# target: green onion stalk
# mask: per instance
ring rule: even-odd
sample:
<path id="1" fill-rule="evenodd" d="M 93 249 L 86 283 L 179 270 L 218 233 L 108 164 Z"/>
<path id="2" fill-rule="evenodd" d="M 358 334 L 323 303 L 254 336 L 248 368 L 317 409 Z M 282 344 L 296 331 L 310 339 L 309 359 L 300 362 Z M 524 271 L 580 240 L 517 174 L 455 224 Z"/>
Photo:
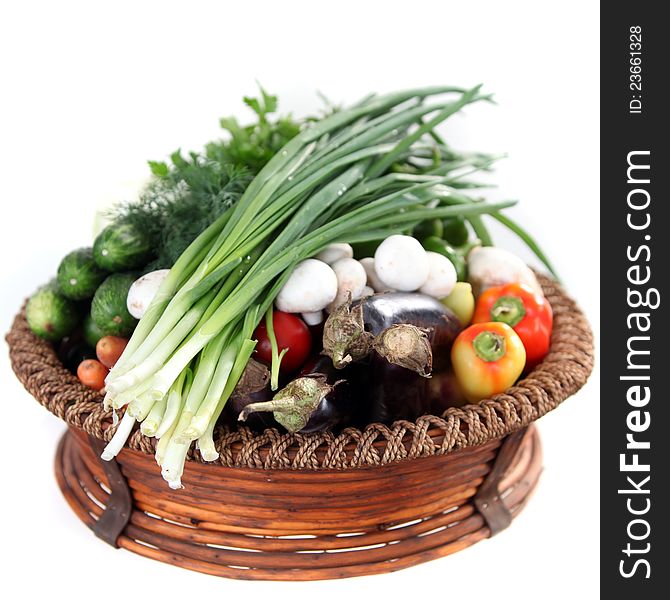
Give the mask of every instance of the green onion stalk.
<path id="1" fill-rule="evenodd" d="M 105 405 L 126 411 L 102 457 L 108 461 L 121 450 L 137 421 L 145 435 L 158 437 L 156 459 L 169 486 L 180 488 L 185 459 L 194 440 L 204 460 L 218 459 L 213 435 L 219 417 L 254 350 L 253 331 L 264 317 L 273 338 L 271 313 L 274 300 L 296 264 L 336 242 L 351 243 L 374 240 L 411 229 L 425 219 L 463 216 L 482 232 L 481 215 L 492 215 L 524 237 L 518 225 L 500 218 L 500 211 L 515 202 L 485 203 L 469 197 L 455 185 L 464 174 L 488 168 L 494 158 L 483 155 L 459 155 L 445 145 L 433 129 L 470 103 L 491 99 L 476 87 L 468 90 L 446 87 L 416 89 L 367 99 L 308 125 L 279 151 L 253 179 L 239 201 L 196 238 L 176 262 L 137 327 L 120 360 L 107 376 Z M 281 357 L 273 343 L 273 387 Z"/>

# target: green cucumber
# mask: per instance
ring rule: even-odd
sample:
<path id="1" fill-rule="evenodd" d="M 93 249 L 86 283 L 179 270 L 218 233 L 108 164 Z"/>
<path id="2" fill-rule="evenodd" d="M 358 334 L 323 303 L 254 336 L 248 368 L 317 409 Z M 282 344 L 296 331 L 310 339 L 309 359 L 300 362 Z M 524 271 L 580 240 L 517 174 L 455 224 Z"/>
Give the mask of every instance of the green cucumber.
<path id="1" fill-rule="evenodd" d="M 29 300 L 26 309 L 26 319 L 31 330 L 37 335 L 50 341 L 58 341 L 72 332 L 80 321 L 80 312 L 76 303 L 62 295 L 55 280 L 38 289 Z"/>
<path id="2" fill-rule="evenodd" d="M 109 276 L 99 287 L 96 291 L 91 304 L 91 318 L 103 335 L 128 336 L 134 329 L 138 320 L 131 316 L 127 308 L 127 297 L 129 288 L 136 278 L 134 273 L 116 273 Z"/>
<path id="3" fill-rule="evenodd" d="M 97 265 L 93 258 L 92 248 L 81 248 L 70 253 L 63 258 L 58 268 L 57 275 L 58 284 L 63 295 L 74 300 L 84 300 L 92 297 L 98 287 L 108 274 Z"/>
<path id="4" fill-rule="evenodd" d="M 88 345 L 94 348 L 99 340 L 105 335 L 97 325 L 89 313 L 84 318 L 82 326 L 82 331 L 84 339 Z"/>
<path id="5" fill-rule="evenodd" d="M 95 261 L 100 268 L 115 272 L 128 270 L 146 266 L 152 257 L 152 251 L 149 240 L 142 232 L 132 225 L 125 223 L 108 225 L 95 239 L 93 250 L 93 256 Z"/>

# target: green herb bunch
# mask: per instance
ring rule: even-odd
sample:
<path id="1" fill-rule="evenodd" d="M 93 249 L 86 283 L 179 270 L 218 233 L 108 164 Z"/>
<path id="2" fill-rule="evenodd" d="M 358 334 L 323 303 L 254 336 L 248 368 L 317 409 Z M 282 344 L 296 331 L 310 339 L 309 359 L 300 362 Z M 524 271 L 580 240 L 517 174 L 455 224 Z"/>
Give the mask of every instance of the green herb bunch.
<path id="1" fill-rule="evenodd" d="M 171 154 L 169 161 L 148 161 L 153 177 L 137 201 L 118 205 L 110 212 L 114 223 L 129 223 L 146 236 L 155 253 L 155 259 L 147 266 L 146 271 L 162 268 L 169 268 L 196 237 L 237 202 L 256 173 L 291 139 L 301 130 L 301 123 L 288 116 L 280 116 L 274 119 L 269 116 L 277 111 L 277 97 L 269 94 L 261 88 L 259 98 L 245 97 L 244 101 L 256 114 L 256 122 L 242 127 L 234 117 L 221 118 L 220 124 L 229 134 L 228 138 L 208 143 L 203 152 L 190 152 L 185 157 L 180 149 Z"/>

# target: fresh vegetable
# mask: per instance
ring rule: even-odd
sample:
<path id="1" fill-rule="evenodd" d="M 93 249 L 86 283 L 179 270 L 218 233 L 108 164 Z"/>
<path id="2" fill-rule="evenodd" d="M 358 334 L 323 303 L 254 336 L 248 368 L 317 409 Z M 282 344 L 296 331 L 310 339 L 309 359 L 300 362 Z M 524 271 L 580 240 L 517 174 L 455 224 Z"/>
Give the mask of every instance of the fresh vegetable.
<path id="1" fill-rule="evenodd" d="M 502 392 L 515 383 L 525 367 L 526 355 L 522 341 L 510 326 L 500 322 L 487 322 L 472 325 L 460 333 L 454 342 L 451 351 L 452 365 L 460 386 L 464 394 L 470 402 L 476 402 Z"/>
<path id="2" fill-rule="evenodd" d="M 248 404 L 271 401 L 272 395 L 270 384 L 271 373 L 266 366 L 252 358 L 247 363 L 238 383 L 235 387 L 225 408 L 225 414 L 231 425 L 237 424 L 239 415 Z M 269 427 L 277 426 L 270 412 L 255 412 L 247 416 L 244 424 L 254 430 L 261 431 Z"/>
<path id="3" fill-rule="evenodd" d="M 464 395 L 452 367 L 450 367 L 438 372 L 434 372 L 429 379 L 426 380 L 428 400 L 428 414 L 442 416 L 445 411 L 453 407 L 461 407 L 469 403 Z"/>
<path id="4" fill-rule="evenodd" d="M 104 334 L 94 321 L 89 313 L 87 313 L 82 324 L 82 330 L 84 339 L 88 345 L 94 349 L 99 339 L 104 336 Z"/>
<path id="5" fill-rule="evenodd" d="M 331 266 L 336 275 L 338 286 L 336 298 L 326 307 L 330 312 L 338 306 L 350 300 L 355 300 L 361 297 L 367 280 L 366 272 L 363 266 L 360 262 L 352 258 L 341 258 L 332 264 Z"/>
<path id="6" fill-rule="evenodd" d="M 422 222 L 413 229 L 412 236 L 422 242 L 425 239 L 434 236 L 440 238 L 443 236 L 443 222 L 439 219 L 429 219 Z"/>
<path id="7" fill-rule="evenodd" d="M 220 118 L 220 126 L 229 133 L 229 140 L 221 142 L 214 142 L 207 145 L 206 154 L 210 160 L 215 160 L 220 164 L 230 164 L 247 169 L 254 174 L 258 172 L 278 153 L 281 148 L 299 133 L 302 124 L 289 116 L 281 116 L 274 120 L 268 117 L 277 111 L 278 103 L 277 97 L 268 93 L 261 86 L 259 98 L 245 97 L 244 102 L 257 116 L 258 122 L 245 126 L 241 126 L 234 117 Z"/>
<path id="8" fill-rule="evenodd" d="M 422 244 L 426 251 L 440 254 L 446 257 L 452 264 L 455 269 L 458 281 L 464 281 L 467 277 L 467 269 L 466 260 L 463 254 L 450 246 L 447 242 L 437 237 L 430 237 L 423 240 Z"/>
<path id="9" fill-rule="evenodd" d="M 479 155 L 460 155 L 431 137 L 437 125 L 469 103 L 488 99 L 477 87 L 472 89 L 428 88 L 368 98 L 348 109 L 343 109 L 306 125 L 258 173 L 238 200 L 199 235 L 175 262 L 107 381 L 106 407 L 128 407 L 102 457 L 110 460 L 123 446 L 135 423 L 161 414 L 165 402 L 186 372 L 192 373 L 192 386 L 184 393 L 169 440 L 160 439 L 157 455 L 161 462 L 163 476 L 172 488 L 180 487 L 184 461 L 193 440 L 205 461 L 216 455 L 212 435 L 216 422 L 254 350 L 253 331 L 276 299 L 297 265 L 335 243 L 353 244 L 387 238 L 409 231 L 426 219 L 465 216 L 480 237 L 485 234 L 479 215 L 497 213 L 514 202 L 487 203 L 470 198 L 456 185 L 464 173 L 491 165 Z M 293 308 L 298 312 L 315 312 L 322 307 Z M 425 258 L 425 250 L 411 238 Z M 382 261 L 375 261 L 379 275 Z M 149 435 L 154 426 L 143 428 Z M 433 99 L 445 93 L 451 97 Z"/>
<path id="10" fill-rule="evenodd" d="M 428 387 L 430 379 L 422 376 L 414 371 L 398 365 L 392 364 L 374 352 L 369 363 L 359 369 L 359 384 L 362 388 L 360 394 L 365 400 L 365 423 L 381 423 L 389 425 L 398 420 L 414 420 L 418 417 L 429 412 L 429 406 Z"/>
<path id="11" fill-rule="evenodd" d="M 542 290 L 532 270 L 518 257 L 510 252 L 500 248 L 484 246 L 472 248 L 467 257 L 468 271 L 468 280 L 472 285 L 476 297 L 489 288 L 511 283 L 522 283 L 527 285 L 536 292 L 541 294 Z"/>
<path id="12" fill-rule="evenodd" d="M 77 376 L 83 385 L 95 390 L 99 391 L 103 389 L 105 384 L 104 380 L 109 371 L 104 365 L 97 360 L 93 359 L 87 359 L 80 363 L 77 369 Z"/>
<path id="13" fill-rule="evenodd" d="M 290 275 L 278 293 L 276 300 L 276 306 L 281 311 L 291 313 L 314 312 L 324 309 L 336 298 L 338 285 L 337 276 L 331 267 L 322 261 L 309 258 L 301 262 L 291 271 Z"/>
<path id="14" fill-rule="evenodd" d="M 424 284 L 419 288 L 419 292 L 439 299 L 444 298 L 450 294 L 457 281 L 457 274 L 455 269 L 450 260 L 441 254 L 433 252 L 426 252 L 429 265 L 429 272 L 428 277 Z"/>
<path id="15" fill-rule="evenodd" d="M 471 284 L 464 282 L 457 282 L 449 295 L 440 301 L 454 313 L 464 327 L 470 324 L 475 310 L 475 299 L 472 290 Z"/>
<path id="16" fill-rule="evenodd" d="M 345 379 L 339 378 L 334 381 L 335 374 L 331 364 L 330 372 L 326 373 L 319 371 L 294 379 L 269 401 L 249 404 L 244 407 L 239 415 L 239 421 L 246 421 L 251 414 L 261 412 L 272 412 L 274 420 L 290 432 L 312 433 L 343 426 L 350 421 L 355 413 L 355 402 L 353 394 L 353 386 Z M 316 369 L 328 370 L 327 361 L 322 360 L 317 363 Z"/>
<path id="17" fill-rule="evenodd" d="M 431 347 L 440 356 L 446 353 L 461 328 L 460 322 L 450 310 L 435 298 L 415 293 L 387 293 L 364 298 L 351 304 L 346 304 L 333 311 L 325 323 L 323 338 L 324 354 L 331 358 L 336 368 L 343 368 L 349 363 L 362 361 L 370 357 L 374 349 L 391 362 L 416 369 L 422 375 L 428 374 L 432 367 Z"/>
<path id="18" fill-rule="evenodd" d="M 279 352 L 286 351 L 281 362 L 282 372 L 290 373 L 300 368 L 310 354 L 312 342 L 309 329 L 301 319 L 294 315 L 279 311 L 273 311 L 272 322 L 277 345 Z M 272 350 L 266 322 L 261 322 L 254 332 L 253 337 L 257 342 L 254 358 L 269 365 L 272 363 Z"/>
<path id="19" fill-rule="evenodd" d="M 99 287 L 96 291 L 91 304 L 91 316 L 97 327 L 106 335 L 128 336 L 133 330 L 137 321 L 127 310 L 127 298 L 129 289 L 135 279 L 134 275 L 130 273 L 117 273 L 109 276 Z"/>
<path id="20" fill-rule="evenodd" d="M 377 275 L 375 267 L 375 259 L 371 257 L 367 257 L 360 259 L 360 263 L 364 268 L 367 278 L 367 284 L 376 292 L 384 292 L 395 291 L 385 284 Z"/>
<path id="21" fill-rule="evenodd" d="M 314 257 L 329 265 L 332 265 L 341 259 L 349 258 L 353 258 L 353 249 L 350 244 L 342 243 L 335 243 L 328 246 Z"/>
<path id="22" fill-rule="evenodd" d="M 320 325 L 323 321 L 323 311 L 319 310 L 320 311 L 306 312 L 302 312 L 301 316 L 304 322 L 309 326 L 315 326 Z"/>
<path id="23" fill-rule="evenodd" d="M 100 338 L 95 347 L 95 350 L 97 358 L 107 369 L 112 369 L 121 355 L 127 344 L 127 339 L 115 336 L 105 336 Z"/>
<path id="24" fill-rule="evenodd" d="M 149 272 L 133 282 L 128 291 L 127 300 L 127 308 L 129 313 L 136 319 L 140 319 L 144 314 L 156 295 L 160 286 L 169 273 L 169 269 L 163 269 L 155 271 Z"/>
<path id="25" fill-rule="evenodd" d="M 469 239 L 469 231 L 464 218 L 458 216 L 442 220 L 443 232 L 438 237 L 442 238 L 451 245 L 457 247 L 465 245 Z"/>
<path id="26" fill-rule="evenodd" d="M 428 279 L 430 268 L 430 264 L 425 251 L 419 242 L 414 237 L 403 235 L 394 235 L 385 239 L 376 250 L 374 258 L 375 262 L 375 270 L 378 277 L 384 284 L 398 291 L 413 291 L 419 289 Z"/>
<path id="27" fill-rule="evenodd" d="M 103 269 L 114 272 L 124 271 L 145 266 L 152 254 L 152 249 L 147 235 L 140 229 L 128 223 L 108 225 L 96 238 L 93 247 L 93 256 L 98 266 Z"/>
<path id="28" fill-rule="evenodd" d="M 478 300 L 472 322 L 477 323 L 492 321 L 505 323 L 514 329 L 521 339 L 526 352 L 526 367 L 530 369 L 537 365 L 545 357 L 549 350 L 553 321 L 553 316 L 551 306 L 543 296 L 535 292 L 529 287 L 523 284 L 508 284 L 508 285 L 490 288 L 482 294 Z"/>
<path id="29" fill-rule="evenodd" d="M 92 248 L 81 248 L 70 253 L 63 258 L 58 268 L 57 279 L 60 290 L 65 297 L 75 300 L 83 300 L 93 296 L 97 288 L 107 276 L 107 272 L 99 267 L 94 260 Z"/>
<path id="30" fill-rule="evenodd" d="M 289 116 L 271 117 L 277 111 L 277 99 L 261 88 L 259 98 L 246 97 L 243 102 L 255 112 L 256 122 L 246 125 L 239 124 L 234 117 L 221 118 L 220 125 L 228 133 L 227 138 L 208 143 L 203 152 L 190 152 L 185 155 L 179 150 L 172 153 L 169 161 L 148 161 L 154 177 L 141 194 L 139 201 L 117 206 L 110 215 L 115 223 L 130 224 L 145 234 L 156 257 L 147 270 L 153 270 L 171 267 L 194 239 L 226 212 L 237 202 L 255 174 L 262 169 L 277 151 L 300 131 L 301 123 Z"/>
<path id="31" fill-rule="evenodd" d="M 80 313 L 76 304 L 71 300 L 62 295 L 56 282 L 52 281 L 38 289 L 30 298 L 26 307 L 26 319 L 31 330 L 37 335 L 50 341 L 58 341 L 73 331 L 80 319 Z"/>

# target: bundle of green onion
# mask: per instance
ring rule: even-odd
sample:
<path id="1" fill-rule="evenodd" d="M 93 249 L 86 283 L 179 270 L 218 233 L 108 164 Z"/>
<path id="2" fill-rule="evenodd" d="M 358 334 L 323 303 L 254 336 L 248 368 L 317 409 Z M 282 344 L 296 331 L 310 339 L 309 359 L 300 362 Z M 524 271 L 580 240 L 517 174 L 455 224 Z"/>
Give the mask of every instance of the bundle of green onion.
<path id="1" fill-rule="evenodd" d="M 406 232 L 427 218 L 445 218 L 459 215 L 467 218 L 484 244 L 489 239 L 479 215 L 496 213 L 514 202 L 485 203 L 468 198 L 458 180 L 466 173 L 489 166 L 491 157 L 455 155 L 441 140 L 433 128 L 466 105 L 489 98 L 476 87 L 469 90 L 447 87 L 418 89 L 371 98 L 312 123 L 286 144 L 254 178 L 239 201 L 199 236 L 178 259 L 136 329 L 119 362 L 107 377 L 105 405 L 114 409 L 127 408 L 102 457 L 110 461 L 122 448 L 137 421 L 145 435 L 158 437 L 156 459 L 169 486 L 179 488 L 186 454 L 194 440 L 204 460 L 211 461 L 218 457 L 213 438 L 214 426 L 253 352 L 253 331 L 273 302 L 295 265 L 335 242 L 352 243 L 383 239 L 395 233 Z M 504 216 L 504 223 L 516 231 L 516 226 Z M 421 168 L 397 168 L 421 164 Z"/>

